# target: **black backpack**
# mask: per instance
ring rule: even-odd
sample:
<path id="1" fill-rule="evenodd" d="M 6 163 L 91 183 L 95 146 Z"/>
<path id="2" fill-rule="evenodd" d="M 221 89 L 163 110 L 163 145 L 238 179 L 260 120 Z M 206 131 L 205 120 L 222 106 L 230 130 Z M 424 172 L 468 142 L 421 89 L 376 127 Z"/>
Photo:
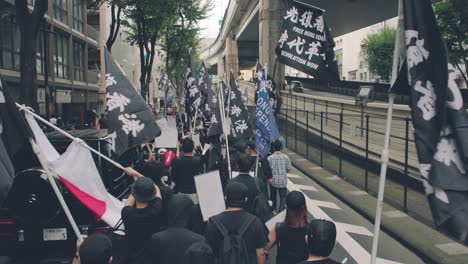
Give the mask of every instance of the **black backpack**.
<path id="1" fill-rule="evenodd" d="M 223 237 L 221 244 L 219 255 L 219 264 L 250 264 L 249 255 L 243 237 L 243 235 L 254 220 L 255 220 L 255 216 L 247 215 L 246 219 L 243 220 L 243 223 L 237 233 L 229 233 L 223 224 L 215 217 L 210 219 L 221 233 Z"/>

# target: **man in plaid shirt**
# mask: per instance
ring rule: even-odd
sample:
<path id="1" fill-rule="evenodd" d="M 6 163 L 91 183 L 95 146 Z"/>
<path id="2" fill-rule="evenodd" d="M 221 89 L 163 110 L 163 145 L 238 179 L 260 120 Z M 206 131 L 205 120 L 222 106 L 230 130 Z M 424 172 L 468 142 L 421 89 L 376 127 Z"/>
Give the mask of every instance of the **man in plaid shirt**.
<path id="1" fill-rule="evenodd" d="M 287 180 L 287 174 L 292 168 L 291 161 L 287 155 L 281 152 L 282 145 L 280 140 L 275 140 L 273 144 L 274 153 L 268 157 L 268 161 L 270 165 L 272 172 L 273 176 L 271 180 L 269 181 L 271 185 L 270 194 L 270 198 L 273 203 L 273 209 L 276 210 L 277 202 L 277 192 L 279 192 L 279 207 L 278 212 L 281 212 L 285 207 Z"/>

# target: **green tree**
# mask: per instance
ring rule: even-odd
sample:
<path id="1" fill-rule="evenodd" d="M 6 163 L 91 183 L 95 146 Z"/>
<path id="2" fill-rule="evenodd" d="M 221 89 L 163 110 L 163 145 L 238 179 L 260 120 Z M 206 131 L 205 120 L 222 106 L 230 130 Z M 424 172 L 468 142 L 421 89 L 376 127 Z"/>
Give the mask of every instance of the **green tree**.
<path id="1" fill-rule="evenodd" d="M 128 39 L 131 45 L 138 45 L 140 56 L 140 70 L 141 74 L 140 79 L 140 84 L 142 92 L 142 96 L 147 100 L 147 98 L 152 69 L 156 52 L 156 46 L 157 42 L 160 38 L 160 34 L 163 27 L 176 15 L 175 0 L 137 0 L 134 6 L 128 7 L 124 10 L 125 15 L 125 19 L 122 23 L 129 29 L 127 32 L 129 36 Z"/>
<path id="2" fill-rule="evenodd" d="M 466 76 L 468 68 L 468 60 L 467 62 L 468 54 L 468 4 L 466 0 L 443 0 L 434 4 L 434 12 L 442 35 L 446 43 L 450 60 L 460 71 L 467 82 L 467 78 Z M 465 64 L 465 72 L 461 69 L 460 64 Z"/>
<path id="3" fill-rule="evenodd" d="M 211 1 L 191 0 L 174 0 L 176 8 L 176 14 L 164 27 L 161 40 L 161 48 L 163 52 L 160 57 L 164 60 L 164 66 L 163 70 L 167 73 L 172 82 L 176 85 L 178 94 L 180 94 L 182 88 L 187 65 L 187 60 L 190 49 L 198 65 L 200 60 L 197 51 L 199 30 L 198 23 L 201 20 L 206 18 L 208 12 L 212 7 Z"/>
<path id="4" fill-rule="evenodd" d="M 366 51 L 366 57 L 370 72 L 379 75 L 382 79 L 389 82 L 392 69 L 392 61 L 394 49 L 395 40 L 396 36 L 396 29 L 387 27 L 383 27 L 377 34 L 368 35 L 366 39 L 364 39 L 363 44 Z"/>

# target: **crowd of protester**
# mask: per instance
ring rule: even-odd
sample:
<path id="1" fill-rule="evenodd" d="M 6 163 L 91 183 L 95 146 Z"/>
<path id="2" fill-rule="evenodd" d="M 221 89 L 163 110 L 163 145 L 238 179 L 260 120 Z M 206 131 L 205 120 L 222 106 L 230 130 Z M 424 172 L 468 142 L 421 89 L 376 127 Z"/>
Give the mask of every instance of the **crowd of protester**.
<path id="1" fill-rule="evenodd" d="M 243 263 L 247 264 L 266 263 L 272 248 L 277 245 L 276 264 L 316 264 L 339 263 L 329 258 L 336 242 L 336 229 L 334 223 L 326 220 L 308 220 L 306 200 L 303 193 L 295 191 L 287 193 L 287 174 L 292 168 L 290 160 L 281 150 L 283 146 L 280 140 L 273 142 L 271 152 L 267 158 L 257 157 L 254 141 L 245 142 L 239 147 L 242 153 L 233 156 L 235 161 L 232 165 L 232 180 L 229 176 L 228 166 L 221 161 L 221 150 L 216 148 L 217 138 L 202 137 L 201 144 L 211 143 L 211 147 L 203 155 L 202 146 L 196 146 L 191 137 L 181 137 L 176 150 L 157 149 L 154 144 L 150 147 L 153 151 L 141 162 L 132 168 L 124 168 L 125 173 L 133 177 L 135 181 L 121 213 L 125 234 L 117 245 L 114 241 L 113 237 L 99 233 L 90 235 L 81 242 L 77 242 L 77 249 L 73 264 L 103 264 L 107 263 L 140 264 L 216 263 L 223 264 Z M 201 212 L 194 177 L 205 172 L 219 169 L 227 210 L 204 222 Z M 269 231 L 265 223 L 282 210 L 286 210 L 286 217 Z"/>

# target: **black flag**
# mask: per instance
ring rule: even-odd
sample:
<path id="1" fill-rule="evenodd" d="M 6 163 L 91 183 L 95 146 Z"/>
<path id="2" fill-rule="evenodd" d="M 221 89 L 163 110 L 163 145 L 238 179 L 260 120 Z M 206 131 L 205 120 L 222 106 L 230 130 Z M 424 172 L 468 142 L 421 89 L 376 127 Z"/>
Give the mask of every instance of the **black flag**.
<path id="1" fill-rule="evenodd" d="M 424 185 L 436 226 L 449 232 L 460 240 L 467 242 L 468 232 L 468 117 L 465 111 L 461 94 L 454 79 L 456 75 L 452 66 L 448 62 L 447 52 L 436 22 L 430 0 L 406 0 L 404 4 L 404 13 L 405 47 L 406 59 L 399 78 L 395 85 L 400 85 L 394 91 L 400 92 L 406 90 L 411 94 L 411 105 L 416 147 Z"/>
<path id="2" fill-rule="evenodd" d="M 220 100 L 217 100 L 216 103 L 215 107 L 211 116 L 210 125 L 209 129 L 208 130 L 208 136 L 222 135 L 222 127 L 221 112 L 223 108 L 224 107 L 220 105 Z M 222 81 L 218 90 L 218 94 L 217 99 L 222 96 L 223 96 L 224 92 L 224 84 Z"/>
<path id="3" fill-rule="evenodd" d="M 191 122 L 196 115 L 201 117 L 201 113 L 198 113 L 200 105 L 202 100 L 200 91 L 197 85 L 195 68 L 193 60 L 192 54 L 190 51 L 186 75 L 185 78 L 185 87 L 186 91 L 185 102 L 185 110 L 189 118 L 188 121 Z"/>
<path id="4" fill-rule="evenodd" d="M 109 52 L 105 49 L 107 100 L 108 119 L 109 131 L 108 135 L 112 154 L 118 157 L 130 148 L 147 142 L 157 137 L 162 133 L 157 123 L 151 110 L 125 75 L 120 67 L 115 61 Z"/>
<path id="5" fill-rule="evenodd" d="M 279 91 L 276 84 L 273 79 L 270 75 L 267 75 L 267 86 L 269 90 L 269 97 L 275 113 L 279 112 L 280 106 L 281 108 L 282 100 Z M 259 63 L 258 62 L 256 66 L 255 79 L 256 85 L 255 102 L 257 102 L 258 96 L 258 94 L 260 90 L 260 85 L 262 81 L 263 71 L 263 66 Z"/>
<path id="6" fill-rule="evenodd" d="M 293 1 L 289 1 L 289 6 L 283 21 L 283 25 L 281 30 L 281 34 L 276 51 L 279 62 L 320 79 L 332 81 L 339 79 L 338 74 L 338 69 L 333 49 L 335 45 L 329 29 L 324 20 L 323 11 L 304 4 L 298 3 Z"/>
<path id="7" fill-rule="evenodd" d="M 234 75 L 231 71 L 230 86 L 231 88 L 229 97 L 229 104 L 228 108 L 231 125 L 231 134 L 235 139 L 240 141 L 247 140 L 253 137 L 253 127 L 250 120 L 250 116 L 244 99 L 237 82 L 234 77 Z"/>
<path id="8" fill-rule="evenodd" d="M 199 73 L 199 80 L 198 85 L 199 89 L 202 94 L 202 104 L 201 108 L 205 118 L 210 119 L 212 114 L 216 107 L 218 98 L 211 82 L 209 74 L 203 61 Z"/>
<path id="9" fill-rule="evenodd" d="M 27 147 L 30 153 L 31 151 L 29 143 L 29 139 L 32 135 L 22 113 L 19 112 L 15 103 L 7 88 L 6 84 L 0 76 L 0 206 L 3 203 L 13 182 L 13 178 L 15 174 L 15 169 L 12 163 L 12 161 L 18 153 L 17 160 L 21 159 L 19 162 L 28 164 L 30 157 L 20 156 L 22 154 L 21 150 Z"/>

